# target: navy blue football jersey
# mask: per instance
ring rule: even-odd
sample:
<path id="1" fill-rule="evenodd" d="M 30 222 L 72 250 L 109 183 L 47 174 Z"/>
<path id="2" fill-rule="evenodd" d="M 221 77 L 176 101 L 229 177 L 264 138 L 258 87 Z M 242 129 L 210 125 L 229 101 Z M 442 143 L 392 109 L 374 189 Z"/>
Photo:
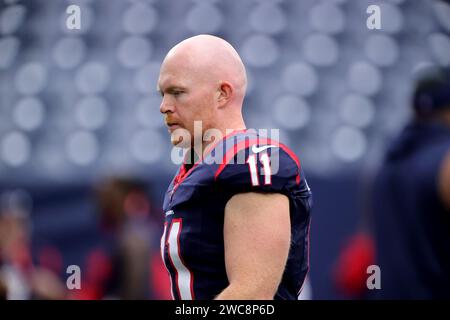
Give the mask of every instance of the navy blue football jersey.
<path id="1" fill-rule="evenodd" d="M 281 143 L 258 136 L 256 132 L 248 130 L 234 132 L 219 141 L 204 154 L 204 158 L 189 167 L 186 163 L 180 166 L 165 195 L 163 208 L 165 213 L 165 222 L 163 235 L 161 239 L 161 254 L 171 280 L 172 295 L 174 299 L 213 299 L 225 289 L 229 284 L 226 272 L 223 234 L 225 206 L 235 194 L 247 192 L 264 192 L 285 194 L 289 198 L 290 204 L 291 234 L 291 245 L 287 263 L 275 299 L 297 299 L 309 267 L 309 235 L 310 211 L 312 204 L 312 196 L 299 161 L 293 152 Z"/>

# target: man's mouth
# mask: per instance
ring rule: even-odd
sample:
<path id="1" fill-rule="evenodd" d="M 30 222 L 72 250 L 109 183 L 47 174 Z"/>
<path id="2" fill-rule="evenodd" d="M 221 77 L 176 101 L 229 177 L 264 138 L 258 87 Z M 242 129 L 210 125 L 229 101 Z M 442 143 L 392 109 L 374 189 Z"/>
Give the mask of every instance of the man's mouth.
<path id="1" fill-rule="evenodd" d="M 172 131 L 176 129 L 181 128 L 181 126 L 179 124 L 175 123 L 166 123 L 167 128 L 168 126 L 169 131 Z"/>

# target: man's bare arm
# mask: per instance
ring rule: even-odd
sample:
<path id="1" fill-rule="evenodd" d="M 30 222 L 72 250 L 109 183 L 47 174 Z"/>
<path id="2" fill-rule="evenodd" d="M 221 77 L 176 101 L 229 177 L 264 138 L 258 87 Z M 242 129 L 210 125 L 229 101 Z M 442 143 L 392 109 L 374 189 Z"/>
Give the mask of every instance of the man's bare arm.
<path id="1" fill-rule="evenodd" d="M 273 299 L 281 280 L 288 256 L 290 244 L 290 225 L 289 200 L 285 195 L 273 193 L 269 194 L 255 193 L 245 193 L 236 195 L 229 200 L 225 209 L 224 234 L 225 256 L 226 270 L 230 285 L 215 299 Z"/>

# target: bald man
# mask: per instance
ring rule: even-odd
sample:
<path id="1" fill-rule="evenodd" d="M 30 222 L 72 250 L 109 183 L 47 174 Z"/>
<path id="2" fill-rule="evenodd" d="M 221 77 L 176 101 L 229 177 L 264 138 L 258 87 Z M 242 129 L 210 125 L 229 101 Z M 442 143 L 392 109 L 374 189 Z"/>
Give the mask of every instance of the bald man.
<path id="1" fill-rule="evenodd" d="M 166 216 L 161 245 L 162 258 L 170 275 L 173 299 L 297 299 L 308 270 L 309 228 L 311 202 L 311 194 L 297 156 L 280 142 L 259 135 L 256 130 L 247 130 L 241 113 L 247 85 L 245 68 L 236 50 L 223 39 L 208 35 L 200 35 L 182 41 L 170 50 L 162 63 L 157 88 L 162 96 L 160 110 L 170 133 L 172 144 L 186 149 L 186 157 L 168 188 L 165 196 L 163 208 Z"/>

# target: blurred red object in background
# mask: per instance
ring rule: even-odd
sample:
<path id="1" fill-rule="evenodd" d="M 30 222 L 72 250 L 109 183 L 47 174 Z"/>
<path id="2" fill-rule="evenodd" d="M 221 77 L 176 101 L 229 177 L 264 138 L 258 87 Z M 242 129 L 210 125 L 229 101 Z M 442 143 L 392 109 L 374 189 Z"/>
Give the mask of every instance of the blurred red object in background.
<path id="1" fill-rule="evenodd" d="M 362 232 L 359 232 L 351 237 L 344 247 L 338 258 L 336 266 L 334 269 L 334 282 L 339 290 L 344 294 L 354 298 L 361 298 L 367 289 L 366 281 L 369 275 L 367 273 L 367 267 L 375 263 L 375 249 L 372 237 L 366 233 Z"/>

